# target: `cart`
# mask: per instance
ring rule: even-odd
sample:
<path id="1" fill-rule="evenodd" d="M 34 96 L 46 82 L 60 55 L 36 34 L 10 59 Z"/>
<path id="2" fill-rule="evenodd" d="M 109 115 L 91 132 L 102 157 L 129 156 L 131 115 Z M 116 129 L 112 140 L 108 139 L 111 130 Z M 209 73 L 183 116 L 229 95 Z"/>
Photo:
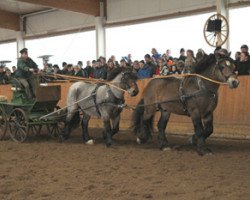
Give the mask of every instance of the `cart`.
<path id="1" fill-rule="evenodd" d="M 28 135 L 35 135 L 39 134 L 44 126 L 50 136 L 58 136 L 62 130 L 64 126 L 65 112 L 61 111 L 42 120 L 40 118 L 43 116 L 55 111 L 59 108 L 57 105 L 61 97 L 61 85 L 49 85 L 43 86 L 39 85 L 36 89 L 36 98 L 31 100 L 27 98 L 26 94 L 20 83 L 16 79 L 16 84 L 11 88 L 13 91 L 13 96 L 12 101 L 8 102 L 7 98 L 0 98 L 0 140 L 4 139 L 8 134 L 12 140 L 18 142 L 24 142 Z"/>

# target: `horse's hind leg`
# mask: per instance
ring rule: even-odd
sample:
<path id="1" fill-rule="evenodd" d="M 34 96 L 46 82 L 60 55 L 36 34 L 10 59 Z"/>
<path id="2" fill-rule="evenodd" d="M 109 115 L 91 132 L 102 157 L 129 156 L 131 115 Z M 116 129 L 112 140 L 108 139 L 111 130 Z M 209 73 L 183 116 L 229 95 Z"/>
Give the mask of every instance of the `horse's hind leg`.
<path id="1" fill-rule="evenodd" d="M 61 141 L 65 139 L 68 139 L 70 135 L 71 131 L 74 127 L 75 126 L 78 124 L 79 124 L 80 116 L 79 117 L 79 112 L 74 109 L 70 110 L 68 110 L 67 113 L 65 124 L 64 128 L 61 134 L 60 135 L 60 139 Z"/>
<path id="2" fill-rule="evenodd" d="M 82 120 L 81 127 L 82 125 L 82 133 L 83 141 L 87 144 L 92 144 L 94 143 L 93 138 L 90 137 L 88 131 L 88 126 L 90 118 L 90 116 L 84 113 Z"/>
<path id="3" fill-rule="evenodd" d="M 170 113 L 169 113 L 165 111 L 161 111 L 161 115 L 157 125 L 159 133 L 158 132 L 158 137 L 159 145 L 161 150 L 167 150 L 168 148 L 168 142 L 165 134 L 165 130 L 169 119 L 170 117 Z"/>

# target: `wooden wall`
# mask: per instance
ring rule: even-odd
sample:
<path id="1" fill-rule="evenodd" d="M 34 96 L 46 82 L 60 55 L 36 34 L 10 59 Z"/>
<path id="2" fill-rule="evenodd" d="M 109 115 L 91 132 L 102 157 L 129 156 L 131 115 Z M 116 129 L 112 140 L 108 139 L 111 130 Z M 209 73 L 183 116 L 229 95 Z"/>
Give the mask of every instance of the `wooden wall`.
<path id="1" fill-rule="evenodd" d="M 230 89 L 226 86 L 221 86 L 219 90 L 219 102 L 215 112 L 215 126 L 214 135 L 219 137 L 223 137 L 244 138 L 250 139 L 250 76 L 243 76 L 239 77 L 240 83 L 239 87 L 236 89 Z M 184 116 L 180 116 L 172 114 L 167 130 L 169 132 L 176 134 L 193 134 L 193 129 L 190 118 Z M 125 98 L 127 104 L 132 105 L 136 105 L 141 98 L 141 94 L 144 88 L 148 82 L 148 80 L 139 80 L 138 85 L 140 89 L 140 93 L 135 97 L 132 98 L 127 96 Z M 68 82 L 63 82 L 59 83 L 50 83 L 53 84 L 61 84 L 61 100 L 58 105 L 62 107 L 66 104 L 67 93 L 69 88 L 72 83 Z M 132 111 L 126 109 L 122 112 L 121 125 L 121 129 L 126 129 L 130 128 L 131 124 L 131 119 Z M 0 85 L 0 95 L 6 95 L 10 101 L 12 94 L 9 85 Z M 92 118 L 90 125 L 92 127 L 98 127 L 102 128 L 102 121 L 96 118 Z"/>

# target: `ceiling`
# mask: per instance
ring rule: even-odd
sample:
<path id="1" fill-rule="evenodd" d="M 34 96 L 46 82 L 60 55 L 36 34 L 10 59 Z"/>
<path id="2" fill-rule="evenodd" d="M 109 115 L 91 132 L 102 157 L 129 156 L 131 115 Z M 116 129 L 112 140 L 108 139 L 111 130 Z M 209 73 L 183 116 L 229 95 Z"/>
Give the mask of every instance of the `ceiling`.
<path id="1" fill-rule="evenodd" d="M 3 10 L 15 13 L 22 15 L 31 13 L 39 11 L 46 10 L 50 9 L 50 7 L 43 6 L 29 3 L 22 2 L 14 0 L 1 0 L 0 3 L 0 9 Z"/>

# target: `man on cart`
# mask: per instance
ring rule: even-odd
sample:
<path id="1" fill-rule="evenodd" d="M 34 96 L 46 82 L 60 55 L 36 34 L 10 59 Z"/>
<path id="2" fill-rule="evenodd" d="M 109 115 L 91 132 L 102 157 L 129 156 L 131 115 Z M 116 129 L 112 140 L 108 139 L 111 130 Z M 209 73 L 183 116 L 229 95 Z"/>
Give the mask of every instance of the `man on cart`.
<path id="1" fill-rule="evenodd" d="M 38 67 L 36 63 L 29 57 L 28 56 L 28 50 L 27 48 L 23 48 L 20 52 L 21 55 L 17 63 L 17 70 L 15 75 L 16 77 L 20 82 L 23 86 L 27 95 L 28 99 L 32 99 L 35 98 L 35 90 L 37 83 L 36 78 L 33 73 L 38 71 Z"/>

